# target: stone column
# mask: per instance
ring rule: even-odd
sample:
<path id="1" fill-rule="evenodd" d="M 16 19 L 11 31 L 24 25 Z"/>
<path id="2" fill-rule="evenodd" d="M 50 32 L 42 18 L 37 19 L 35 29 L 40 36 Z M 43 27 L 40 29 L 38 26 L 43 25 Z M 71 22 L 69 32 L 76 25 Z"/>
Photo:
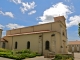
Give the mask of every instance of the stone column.
<path id="1" fill-rule="evenodd" d="M 61 35 L 60 38 L 61 36 L 60 42 L 61 40 L 60 44 L 61 42 L 61 53 L 63 53 L 63 46 L 62 35 L 62 26 L 60 24 L 60 31 Z"/>
<path id="2" fill-rule="evenodd" d="M 51 37 L 51 44 L 52 48 L 51 51 L 55 53 L 56 53 L 56 39 L 55 34 L 52 34 Z"/>
<path id="3" fill-rule="evenodd" d="M 43 46 L 42 48 L 42 41 L 43 43 L 42 39 L 42 35 L 39 35 L 39 53 L 42 54 L 43 54 L 42 50 Z"/>

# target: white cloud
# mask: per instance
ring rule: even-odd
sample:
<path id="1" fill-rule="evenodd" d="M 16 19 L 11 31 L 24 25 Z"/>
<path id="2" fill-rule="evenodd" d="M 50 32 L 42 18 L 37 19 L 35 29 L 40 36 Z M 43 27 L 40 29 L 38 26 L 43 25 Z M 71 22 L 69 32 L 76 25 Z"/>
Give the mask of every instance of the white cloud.
<path id="1" fill-rule="evenodd" d="M 14 15 L 10 12 L 6 12 L 3 14 L 12 18 L 14 18 Z"/>
<path id="2" fill-rule="evenodd" d="M 16 24 L 8 23 L 10 24 L 6 25 L 7 28 L 12 29 L 21 28 L 26 26 Z"/>
<path id="3" fill-rule="evenodd" d="M 69 19 L 69 23 L 67 23 L 67 27 L 72 27 L 70 26 L 78 25 L 79 22 L 80 24 L 80 14 L 79 16 L 77 15 L 73 16 L 72 15 Z"/>
<path id="4" fill-rule="evenodd" d="M 39 24 L 43 24 L 53 22 L 51 21 L 48 21 L 44 22 L 39 22 Z"/>
<path id="5" fill-rule="evenodd" d="M 12 2 L 16 4 L 21 4 L 22 6 L 20 8 L 21 12 L 24 13 L 29 10 L 31 10 L 35 8 L 36 6 L 35 2 L 34 1 L 30 2 L 24 2 L 21 0 L 9 0 Z"/>
<path id="6" fill-rule="evenodd" d="M 12 18 L 14 18 L 14 14 L 13 16 L 12 12 L 6 12 L 0 11 L 0 15 L 1 14 L 5 16 L 8 16 Z"/>
<path id="7" fill-rule="evenodd" d="M 2 31 L 2 37 L 6 36 L 6 31 Z"/>
<path id="8" fill-rule="evenodd" d="M 24 13 L 29 10 L 34 9 L 36 5 L 35 4 L 34 0 L 33 2 L 28 3 L 30 2 L 23 3 L 25 2 L 22 2 L 22 7 L 20 7 L 21 11 Z"/>
<path id="9" fill-rule="evenodd" d="M 3 29 L 4 27 L 4 26 L 0 24 L 0 29 Z"/>
<path id="10" fill-rule="evenodd" d="M 41 23 L 50 22 L 54 21 L 53 18 L 53 17 L 60 16 L 64 15 L 67 19 L 68 15 L 72 13 L 69 6 L 66 5 L 61 2 L 58 3 L 54 5 L 53 4 L 51 8 L 50 6 L 50 8 L 45 10 L 42 17 L 41 15 L 39 18 L 42 22 L 38 22 Z"/>
<path id="11" fill-rule="evenodd" d="M 32 14 L 36 13 L 36 10 L 34 10 L 30 12 L 29 11 L 28 15 L 32 15 Z"/>
<path id="12" fill-rule="evenodd" d="M 23 2 L 20 0 L 12 0 L 10 1 L 16 3 L 14 4 L 19 4 Z"/>

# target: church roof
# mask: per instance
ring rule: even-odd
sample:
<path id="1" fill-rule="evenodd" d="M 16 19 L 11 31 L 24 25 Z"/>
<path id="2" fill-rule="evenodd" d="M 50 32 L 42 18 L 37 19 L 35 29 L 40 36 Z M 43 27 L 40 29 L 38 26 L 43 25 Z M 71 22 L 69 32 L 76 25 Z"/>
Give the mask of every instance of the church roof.
<path id="1" fill-rule="evenodd" d="M 1 37 L 1 42 L 8 42 L 6 39 L 2 38 Z"/>
<path id="2" fill-rule="evenodd" d="M 6 36 L 14 36 L 25 35 L 33 34 L 37 34 L 41 33 L 52 32 L 50 30 L 46 30 L 44 31 L 40 31 L 32 32 L 28 32 L 20 34 L 16 34 L 8 35 Z M 57 31 L 52 31 L 55 32 Z"/>

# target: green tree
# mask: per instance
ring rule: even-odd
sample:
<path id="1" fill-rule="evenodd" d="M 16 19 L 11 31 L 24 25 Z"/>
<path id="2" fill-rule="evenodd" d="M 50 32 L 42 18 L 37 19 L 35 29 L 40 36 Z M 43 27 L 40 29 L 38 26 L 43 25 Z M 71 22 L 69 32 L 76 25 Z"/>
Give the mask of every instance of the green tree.
<path id="1" fill-rule="evenodd" d="M 80 22 L 78 25 L 78 32 L 80 38 Z"/>

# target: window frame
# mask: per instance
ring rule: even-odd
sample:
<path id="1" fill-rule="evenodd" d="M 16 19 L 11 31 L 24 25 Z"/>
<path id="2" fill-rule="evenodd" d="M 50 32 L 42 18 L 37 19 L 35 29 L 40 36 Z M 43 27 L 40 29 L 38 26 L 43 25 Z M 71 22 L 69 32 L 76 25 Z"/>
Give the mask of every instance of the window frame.
<path id="1" fill-rule="evenodd" d="M 5 48 L 6 44 L 7 43 L 3 42 L 2 47 L 3 48 Z"/>
<path id="2" fill-rule="evenodd" d="M 49 50 L 50 46 L 50 42 L 48 41 L 46 41 L 45 44 L 45 50 Z"/>
<path id="3" fill-rule="evenodd" d="M 28 41 L 27 44 L 27 49 L 30 49 L 30 41 Z"/>
<path id="4" fill-rule="evenodd" d="M 15 48 L 16 50 L 18 46 L 18 42 L 16 40 L 15 44 Z"/>

